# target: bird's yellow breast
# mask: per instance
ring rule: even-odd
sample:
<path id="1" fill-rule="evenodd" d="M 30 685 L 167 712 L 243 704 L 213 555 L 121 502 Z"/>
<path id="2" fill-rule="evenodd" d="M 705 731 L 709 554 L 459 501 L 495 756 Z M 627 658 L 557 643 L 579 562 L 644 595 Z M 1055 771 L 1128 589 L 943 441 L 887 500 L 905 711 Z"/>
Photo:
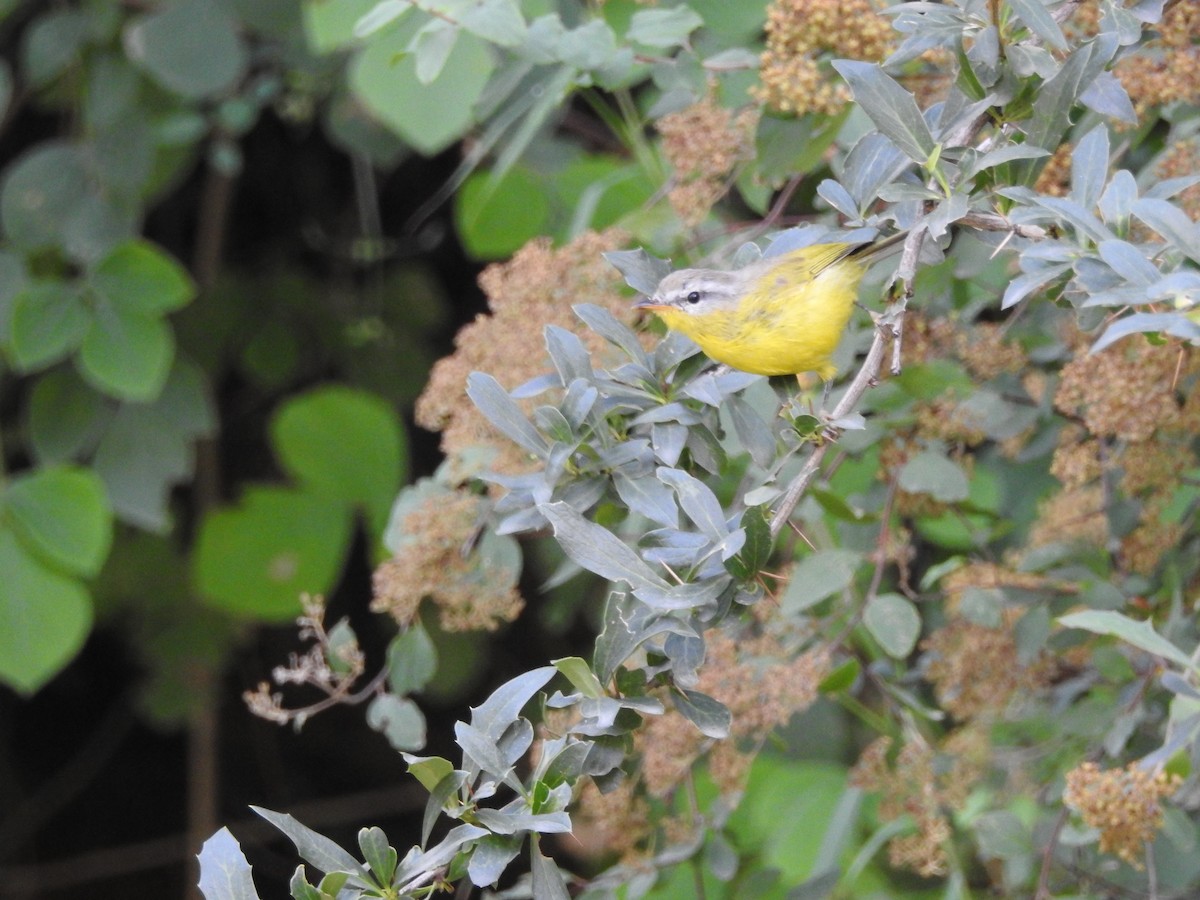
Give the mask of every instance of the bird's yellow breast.
<path id="1" fill-rule="evenodd" d="M 668 327 L 682 332 L 696 342 L 712 359 L 753 374 L 780 375 L 814 371 L 827 380 L 837 372 L 831 357 L 848 322 L 865 266 L 854 258 L 842 259 L 813 272 L 813 258 L 802 250 L 785 257 L 753 282 L 736 306 L 696 315 L 677 309 L 663 309 L 658 312 Z"/>

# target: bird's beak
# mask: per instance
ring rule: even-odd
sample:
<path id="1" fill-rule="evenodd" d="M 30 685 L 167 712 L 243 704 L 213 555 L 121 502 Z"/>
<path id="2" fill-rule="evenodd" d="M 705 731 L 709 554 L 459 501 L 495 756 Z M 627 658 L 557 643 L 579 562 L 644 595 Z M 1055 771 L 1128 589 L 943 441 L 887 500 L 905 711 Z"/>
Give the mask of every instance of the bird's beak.
<path id="1" fill-rule="evenodd" d="M 638 310 L 650 310 L 650 311 L 667 308 L 667 304 L 660 301 L 653 297 L 648 297 L 635 304 L 634 308 Z"/>

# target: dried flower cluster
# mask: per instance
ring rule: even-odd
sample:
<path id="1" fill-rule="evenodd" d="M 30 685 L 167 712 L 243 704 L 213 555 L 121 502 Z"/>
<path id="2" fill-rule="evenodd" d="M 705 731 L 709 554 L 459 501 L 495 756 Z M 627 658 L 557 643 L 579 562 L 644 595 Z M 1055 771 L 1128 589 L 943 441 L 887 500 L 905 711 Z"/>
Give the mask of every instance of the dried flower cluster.
<path id="1" fill-rule="evenodd" d="M 738 164 L 754 156 L 753 137 L 759 114 L 756 109 L 748 108 L 737 113 L 718 105 L 711 96 L 682 110 L 663 117 L 656 126 L 663 139 L 663 151 L 674 170 L 674 178 L 668 197 L 671 206 L 687 227 L 693 227 L 702 221 L 712 207 L 728 190 L 730 177 Z"/>
<path id="2" fill-rule="evenodd" d="M 488 299 L 490 315 L 482 315 L 461 330 L 455 340 L 456 351 L 436 364 L 415 409 L 417 423 L 428 430 L 442 432 L 442 449 L 452 461 L 486 446 L 495 453 L 489 465 L 493 471 L 511 473 L 530 471 L 532 462 L 510 441 L 500 438 L 464 394 L 466 378 L 473 371 L 488 372 L 510 389 L 548 370 L 543 334 L 544 328 L 553 324 L 578 333 L 593 352 L 599 351 L 604 343 L 573 316 L 572 306 L 583 303 L 597 304 L 625 320 L 631 319 L 631 304 L 619 294 L 620 276 L 600 255 L 624 244 L 625 236 L 618 231 L 589 232 L 556 250 L 547 239 L 534 239 L 507 261 L 487 267 L 478 280 Z"/>
<path id="3" fill-rule="evenodd" d="M 1194 138 L 1177 141 L 1165 152 L 1155 168 L 1157 176 L 1163 180 L 1194 175 L 1200 170 L 1200 143 Z M 1200 221 L 1200 185 L 1192 185 L 1176 196 L 1175 201 L 1193 220 Z"/>
<path id="4" fill-rule="evenodd" d="M 766 637 L 750 641 L 739 641 L 724 635 L 709 637 L 706 661 L 694 689 L 722 701 L 732 713 L 733 721 L 730 738 L 714 745 L 709 755 L 710 774 L 724 792 L 739 790 L 758 746 L 772 730 L 815 702 L 820 681 L 828 672 L 831 656 L 821 648 L 783 662 L 763 662 L 782 658 L 784 652 L 773 639 Z M 680 715 L 667 714 L 650 720 L 638 733 L 636 742 L 642 756 L 642 777 L 651 796 L 663 796 L 678 786 L 710 742 Z"/>
<path id="5" fill-rule="evenodd" d="M 1122 473 L 1119 484 L 1126 495 L 1144 500 L 1138 525 L 1121 539 L 1120 560 L 1127 569 L 1147 575 L 1155 569 L 1165 552 L 1176 545 L 1184 529 L 1166 515 L 1180 477 L 1197 462 L 1192 443 L 1196 429 L 1196 411 L 1200 405 L 1193 400 L 1197 358 L 1194 348 L 1173 344 L 1156 345 L 1143 341 L 1119 344 L 1095 355 L 1080 349 L 1077 357 L 1064 368 L 1055 399 L 1056 408 L 1083 423 L 1063 430 L 1050 470 L 1064 485 L 1064 490 L 1046 502 L 1029 538 L 1032 546 L 1070 538 L 1104 548 L 1109 538 L 1101 478 L 1118 467 Z"/>
<path id="6" fill-rule="evenodd" d="M 1095 762 L 1084 762 L 1067 774 L 1063 802 L 1080 814 L 1086 824 L 1100 830 L 1100 852 L 1114 854 L 1136 868 L 1142 868 L 1142 857 L 1145 844 L 1153 840 L 1163 821 L 1163 813 L 1160 801 L 1174 792 L 1180 784 L 1180 778 L 1162 772 L 1152 773 L 1132 762 L 1123 769 L 1101 770 Z"/>
<path id="7" fill-rule="evenodd" d="M 1133 102 L 1140 119 L 1149 107 L 1177 102 L 1195 103 L 1200 100 L 1200 7 L 1190 2 L 1179 2 L 1170 7 L 1156 27 L 1157 37 L 1143 45 L 1136 54 L 1123 58 L 1115 68 L 1115 72 Z"/>
<path id="8" fill-rule="evenodd" d="M 1069 193 L 1070 185 L 1070 175 L 1073 147 L 1071 143 L 1062 143 L 1050 157 L 1046 158 L 1042 169 L 1034 185 L 1034 189 L 1040 193 L 1051 196 L 1064 197 Z"/>
<path id="9" fill-rule="evenodd" d="M 756 98 L 775 111 L 800 115 L 811 112 L 834 115 L 849 101 L 849 90 L 835 76 L 824 55 L 828 52 L 837 57 L 871 61 L 881 60 L 891 51 L 892 27 L 867 0 L 774 0 L 768 8 L 766 25 L 767 47 L 760 61 L 761 86 L 756 90 Z"/>
<path id="10" fill-rule="evenodd" d="M 479 523 L 481 498 L 463 489 L 427 498 L 402 521 L 401 530 L 406 538 L 396 557 L 380 565 L 374 573 L 372 611 L 388 613 L 403 627 L 415 620 L 420 603 L 427 598 L 436 606 L 442 628 L 447 631 L 494 630 L 503 622 L 515 620 L 524 603 L 512 582 L 511 573 L 494 571 L 488 560 L 475 550 L 468 550 Z"/>
<path id="11" fill-rule="evenodd" d="M 284 707 L 282 692 L 272 692 L 270 682 L 261 682 L 255 690 L 243 692 L 243 699 L 252 714 L 277 724 L 295 723 L 301 727 L 310 715 L 349 696 L 354 684 L 365 671 L 365 658 L 358 644 L 344 622 L 327 632 L 324 624 L 325 604 L 322 596 L 303 594 L 301 598 L 303 613 L 297 619 L 300 640 L 313 642 L 309 650 L 301 654 L 290 653 L 288 665 L 275 667 L 271 672 L 274 685 L 306 685 L 317 689 L 324 698 L 314 705 L 298 708 Z"/>
<path id="12" fill-rule="evenodd" d="M 990 628 L 959 618 L 933 632 L 920 646 L 928 653 L 928 663 L 924 676 L 933 686 L 939 705 L 960 721 L 1001 713 L 1015 696 L 1030 694 L 1044 687 L 1053 671 L 1053 663 L 1047 659 L 1040 659 L 1029 665 L 1023 665 L 1019 659 L 1015 640 L 1008 627 Z"/>
<path id="13" fill-rule="evenodd" d="M 898 836 L 888 843 L 889 861 L 894 867 L 911 870 L 925 877 L 945 875 L 948 869 L 945 845 L 951 836 L 951 826 L 943 812 L 943 800 L 935 774 L 935 753 L 930 745 L 920 740 L 907 741 L 897 754 L 894 765 L 889 765 L 887 757 L 893 739 L 884 736 L 877 739 L 864 750 L 850 774 L 850 782 L 858 788 L 878 794 L 880 799 L 879 817 L 888 822 L 908 815 L 916 827 L 915 833 Z"/>

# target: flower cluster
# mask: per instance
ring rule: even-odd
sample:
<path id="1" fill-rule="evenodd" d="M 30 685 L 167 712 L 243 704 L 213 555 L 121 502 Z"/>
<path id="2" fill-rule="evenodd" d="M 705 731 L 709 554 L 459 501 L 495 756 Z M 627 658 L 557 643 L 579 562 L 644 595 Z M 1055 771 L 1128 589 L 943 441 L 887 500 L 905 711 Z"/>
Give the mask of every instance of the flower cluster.
<path id="1" fill-rule="evenodd" d="M 1181 782 L 1178 776 L 1169 776 L 1164 772 L 1152 773 L 1132 762 L 1123 769 L 1101 770 L 1095 762 L 1084 762 L 1067 774 L 1063 800 L 1066 805 L 1080 814 L 1086 824 L 1100 830 L 1100 852 L 1114 854 L 1136 868 L 1142 868 L 1142 856 L 1145 844 L 1153 840 L 1163 821 L 1161 799 L 1175 792 Z"/>
<path id="2" fill-rule="evenodd" d="M 688 228 L 699 224 L 728 189 L 730 177 L 739 163 L 754 157 L 753 137 L 759 114 L 756 109 L 749 108 L 736 113 L 717 104 L 711 96 L 680 111 L 669 114 L 658 121 L 656 127 L 663 139 L 663 152 L 675 171 L 674 178 L 668 199 L 676 213 Z"/>
<path id="3" fill-rule="evenodd" d="M 1122 59 L 1115 68 L 1115 73 L 1133 101 L 1140 118 L 1149 107 L 1177 102 L 1196 103 L 1200 98 L 1200 7 L 1193 3 L 1181 2 L 1169 7 L 1156 27 L 1157 37 L 1142 45 L 1139 52 Z"/>
<path id="4" fill-rule="evenodd" d="M 508 473 L 527 472 L 533 464 L 512 442 L 499 438 L 481 413 L 464 397 L 466 377 L 474 370 L 490 373 L 510 389 L 548 370 L 543 334 L 545 326 L 556 325 L 578 333 L 594 354 L 602 350 L 604 342 L 575 318 L 571 307 L 584 302 L 601 306 L 623 319 L 631 318 L 631 305 L 619 292 L 619 273 L 603 259 L 601 253 L 621 247 L 627 238 L 621 232 L 586 233 L 561 248 L 554 248 L 547 238 L 530 241 L 507 262 L 488 266 L 478 280 L 488 299 L 490 315 L 481 315 L 457 334 L 454 353 L 435 364 L 428 385 L 416 404 L 416 422 L 424 428 L 442 433 L 442 449 L 453 463 L 483 446 L 494 452 L 489 465 L 493 471 Z"/>
<path id="5" fill-rule="evenodd" d="M 890 23 L 879 15 L 869 0 L 774 0 L 768 8 L 766 25 L 767 45 L 760 62 L 760 84 L 755 97 L 775 111 L 800 115 L 811 112 L 832 115 L 838 113 L 850 98 L 847 88 L 835 78 L 824 55 L 831 52 L 836 57 L 872 61 L 882 60 L 890 51 L 893 34 Z"/>
<path id="6" fill-rule="evenodd" d="M 479 525 L 482 498 L 462 490 L 428 498 L 404 518 L 401 529 L 406 538 L 396 557 L 381 564 L 374 573 L 372 611 L 389 613 L 403 627 L 415 620 L 420 603 L 428 597 L 436 606 L 442 628 L 447 631 L 494 630 L 503 622 L 515 620 L 523 606 L 523 600 L 509 578 L 491 571 L 488 560 L 472 550 L 471 545 Z"/>

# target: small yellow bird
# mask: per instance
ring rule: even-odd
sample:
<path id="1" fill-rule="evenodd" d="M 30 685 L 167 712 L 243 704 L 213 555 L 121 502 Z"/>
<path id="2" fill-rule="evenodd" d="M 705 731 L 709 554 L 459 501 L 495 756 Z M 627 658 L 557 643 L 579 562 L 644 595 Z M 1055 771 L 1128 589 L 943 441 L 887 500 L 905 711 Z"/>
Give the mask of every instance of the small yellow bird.
<path id="1" fill-rule="evenodd" d="M 653 296 L 637 304 L 637 308 L 654 311 L 669 328 L 680 332 L 695 341 L 711 359 L 752 374 L 783 375 L 814 371 L 827 381 L 837 372 L 831 358 L 849 319 L 861 279 L 871 263 L 894 248 L 907 234 L 902 232 L 874 242 L 815 244 L 759 261 L 735 271 L 683 269 L 663 277 Z"/>

